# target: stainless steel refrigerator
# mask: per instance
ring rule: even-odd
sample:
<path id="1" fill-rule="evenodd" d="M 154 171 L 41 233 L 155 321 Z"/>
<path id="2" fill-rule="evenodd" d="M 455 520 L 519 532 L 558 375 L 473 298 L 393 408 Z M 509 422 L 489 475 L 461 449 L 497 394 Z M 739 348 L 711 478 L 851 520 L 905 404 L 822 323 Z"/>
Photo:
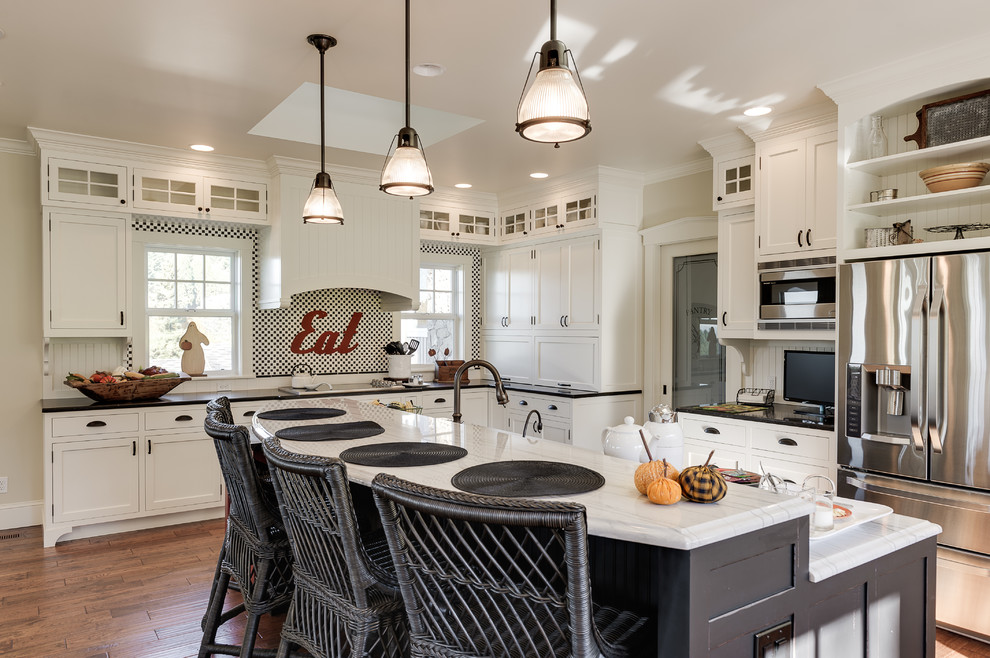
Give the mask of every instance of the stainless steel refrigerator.
<path id="1" fill-rule="evenodd" d="M 990 253 L 967 253 L 844 264 L 839 269 L 839 306 L 837 423 L 839 495 L 888 505 L 898 513 L 926 519 L 941 525 L 938 555 L 936 618 L 939 624 L 990 642 L 990 357 Z"/>

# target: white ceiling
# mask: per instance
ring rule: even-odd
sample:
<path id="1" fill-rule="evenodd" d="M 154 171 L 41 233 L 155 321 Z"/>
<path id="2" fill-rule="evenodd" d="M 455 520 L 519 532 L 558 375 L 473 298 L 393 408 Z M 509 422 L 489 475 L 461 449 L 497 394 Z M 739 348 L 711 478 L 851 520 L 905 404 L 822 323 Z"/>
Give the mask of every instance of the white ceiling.
<path id="1" fill-rule="evenodd" d="M 745 107 L 766 102 L 784 113 L 827 100 L 816 85 L 961 40 L 990 34 L 990 1 L 950 0 L 934 3 L 915 0 L 698 0 L 676 3 L 642 0 L 559 0 L 558 35 L 574 52 L 590 99 L 593 131 L 587 138 L 558 148 L 527 142 L 514 134 L 515 110 L 532 54 L 548 36 L 549 3 L 544 0 L 414 0 L 412 24 L 412 61 L 443 64 L 446 74 L 431 78 L 412 76 L 413 105 L 458 115 L 466 124 L 443 140 L 424 114 L 419 129 L 415 107 L 411 122 L 423 135 L 435 181 L 441 187 L 466 180 L 482 191 L 499 191 L 528 185 L 527 173 L 540 169 L 556 176 L 600 164 L 656 176 L 707 157 L 696 142 L 735 130 Z M 340 42 L 326 54 L 326 86 L 397 102 L 404 100 L 402 0 L 3 0 L 0 19 L 0 138 L 26 139 L 26 125 L 183 149 L 195 142 L 215 145 L 216 153 L 262 159 L 274 154 L 319 161 L 318 101 L 309 117 L 289 118 L 292 131 L 255 130 L 288 138 L 251 134 L 252 129 L 295 92 L 316 94 L 320 58 L 305 36 L 325 32 Z M 360 152 L 355 141 L 328 150 L 327 162 L 379 170 L 392 136 L 404 122 L 399 103 L 394 118 L 379 136 L 377 153 Z M 329 107 L 328 143 L 352 130 L 351 119 Z"/>

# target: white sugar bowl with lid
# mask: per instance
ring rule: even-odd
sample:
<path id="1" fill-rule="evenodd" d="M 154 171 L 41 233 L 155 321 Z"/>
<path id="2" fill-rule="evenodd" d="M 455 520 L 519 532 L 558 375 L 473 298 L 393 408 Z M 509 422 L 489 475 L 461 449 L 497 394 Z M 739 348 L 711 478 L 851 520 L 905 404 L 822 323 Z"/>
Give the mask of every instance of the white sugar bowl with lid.
<path id="1" fill-rule="evenodd" d="M 676 419 L 676 415 L 668 405 L 662 404 L 653 408 L 649 413 L 649 421 L 643 425 L 650 440 L 649 444 L 650 452 L 654 460 L 666 459 L 668 463 L 678 469 L 682 468 L 683 462 L 684 439 L 683 432 Z M 646 462 L 647 458 L 644 451 L 641 461 Z"/>
<path id="2" fill-rule="evenodd" d="M 602 442 L 604 453 L 608 455 L 639 462 L 642 453 L 645 462 L 645 452 L 640 431 L 645 428 L 635 424 L 635 419 L 631 416 L 626 416 L 622 425 L 603 429 Z"/>

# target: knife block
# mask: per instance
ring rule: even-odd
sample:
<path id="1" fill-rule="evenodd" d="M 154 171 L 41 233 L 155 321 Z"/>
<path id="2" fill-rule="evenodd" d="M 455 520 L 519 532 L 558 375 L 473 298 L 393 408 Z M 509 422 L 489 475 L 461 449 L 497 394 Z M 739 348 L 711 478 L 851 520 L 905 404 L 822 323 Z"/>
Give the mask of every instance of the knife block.
<path id="1" fill-rule="evenodd" d="M 453 383 L 456 372 L 459 367 L 466 362 L 462 360 L 446 360 L 442 361 L 437 361 L 435 366 L 434 381 L 444 383 Z M 466 369 L 461 378 L 461 383 L 465 384 L 469 383 L 469 375 Z"/>

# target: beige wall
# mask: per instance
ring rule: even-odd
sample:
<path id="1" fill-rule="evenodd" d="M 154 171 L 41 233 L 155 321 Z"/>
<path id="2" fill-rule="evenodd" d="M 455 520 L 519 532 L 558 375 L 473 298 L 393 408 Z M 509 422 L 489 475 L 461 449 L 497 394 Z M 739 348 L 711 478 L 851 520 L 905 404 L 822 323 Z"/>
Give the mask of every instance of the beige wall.
<path id="1" fill-rule="evenodd" d="M 3 429 L 0 433 L 0 476 L 8 476 L 8 493 L 0 496 L 0 508 L 42 500 L 42 457 L 43 435 L 40 399 L 42 389 L 43 338 L 42 333 L 42 228 L 39 181 L 39 164 L 36 156 L 0 151 L 0 222 L 3 232 L 0 242 L 0 261 L 4 266 L 5 286 L 0 351 L 3 372 L 0 376 L 0 398 L 3 402 Z"/>
<path id="2" fill-rule="evenodd" d="M 644 188 L 644 198 L 643 202 L 644 214 L 642 228 L 647 228 L 684 217 L 714 216 L 716 214 L 712 209 L 712 173 L 711 170 L 649 185 Z"/>

